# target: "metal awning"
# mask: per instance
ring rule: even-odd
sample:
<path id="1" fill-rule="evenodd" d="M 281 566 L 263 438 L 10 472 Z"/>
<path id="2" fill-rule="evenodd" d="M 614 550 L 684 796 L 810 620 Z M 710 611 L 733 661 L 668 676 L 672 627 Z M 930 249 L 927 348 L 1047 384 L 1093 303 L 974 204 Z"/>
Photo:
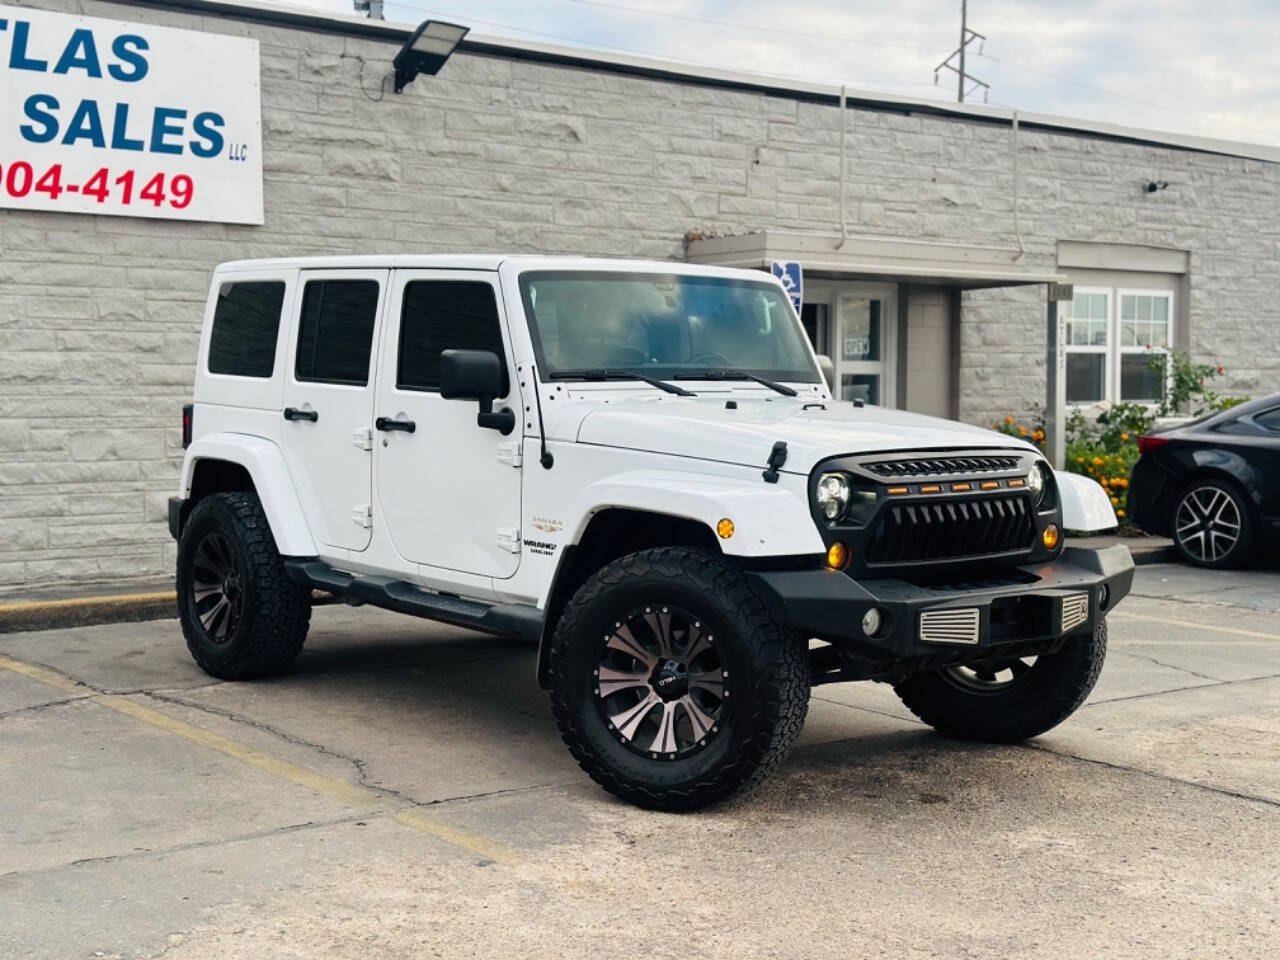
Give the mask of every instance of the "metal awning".
<path id="1" fill-rule="evenodd" d="M 846 277 L 942 285 L 953 288 L 968 289 L 1067 282 L 1067 276 L 1054 272 L 1032 270 L 1016 261 L 1017 251 L 1011 248 L 898 239 L 862 235 L 850 236 L 840 245 L 840 235 L 794 231 L 768 230 L 740 235 L 699 238 L 689 241 L 687 259 L 693 263 L 750 268 L 769 268 L 772 261 L 796 261 L 802 263 L 806 276 Z"/>

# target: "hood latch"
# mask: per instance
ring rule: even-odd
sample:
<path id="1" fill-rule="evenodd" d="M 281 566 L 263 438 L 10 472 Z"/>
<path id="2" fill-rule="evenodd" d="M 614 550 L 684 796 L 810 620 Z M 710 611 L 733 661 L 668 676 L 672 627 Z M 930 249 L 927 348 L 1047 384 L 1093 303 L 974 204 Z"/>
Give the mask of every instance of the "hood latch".
<path id="1" fill-rule="evenodd" d="M 764 480 L 768 483 L 777 483 L 780 469 L 786 462 L 788 454 L 786 442 L 777 441 L 773 446 L 768 458 L 766 468 L 762 474 Z"/>

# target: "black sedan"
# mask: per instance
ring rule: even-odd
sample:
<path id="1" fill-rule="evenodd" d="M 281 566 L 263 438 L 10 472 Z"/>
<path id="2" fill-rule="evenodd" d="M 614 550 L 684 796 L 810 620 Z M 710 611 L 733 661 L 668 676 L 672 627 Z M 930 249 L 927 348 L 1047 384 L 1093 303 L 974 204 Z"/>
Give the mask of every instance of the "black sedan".
<path id="1" fill-rule="evenodd" d="M 1275 394 L 1178 426 L 1161 430 L 1139 438 L 1140 457 L 1132 475 L 1128 500 L 1132 520 L 1146 532 L 1171 537 L 1181 558 L 1198 566 L 1218 568 L 1242 565 L 1252 558 L 1256 547 L 1280 529 L 1280 394 Z"/>

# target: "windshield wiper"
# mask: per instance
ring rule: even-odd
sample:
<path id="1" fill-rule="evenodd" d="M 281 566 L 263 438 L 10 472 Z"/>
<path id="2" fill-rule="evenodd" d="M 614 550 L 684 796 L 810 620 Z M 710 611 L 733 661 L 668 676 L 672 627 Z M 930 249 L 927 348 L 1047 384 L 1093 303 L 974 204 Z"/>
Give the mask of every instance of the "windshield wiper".
<path id="1" fill-rule="evenodd" d="M 782 384 L 748 372 L 736 369 L 714 369 L 696 374 L 682 374 L 674 379 L 705 379 L 709 380 L 744 379 L 763 385 L 785 396 L 794 397 L 798 395 L 794 389 Z"/>
<path id="2" fill-rule="evenodd" d="M 684 397 L 696 396 L 696 393 L 674 384 L 669 383 L 636 370 L 627 368 L 610 368 L 608 369 L 595 369 L 576 371 L 558 371 L 552 375 L 552 379 L 566 379 L 579 378 L 589 381 L 604 381 L 612 379 L 632 379 L 642 381 L 668 393 Z"/>

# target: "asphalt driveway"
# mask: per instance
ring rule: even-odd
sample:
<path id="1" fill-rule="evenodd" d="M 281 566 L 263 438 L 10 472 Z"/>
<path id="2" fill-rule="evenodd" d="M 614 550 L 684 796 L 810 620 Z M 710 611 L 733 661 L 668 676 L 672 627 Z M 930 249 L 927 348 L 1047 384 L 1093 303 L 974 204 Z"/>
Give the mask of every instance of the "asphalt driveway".
<path id="1" fill-rule="evenodd" d="M 580 773 L 558 738 L 527 647 L 368 609 L 319 608 L 296 674 L 272 682 L 216 683 L 193 667 L 174 620 L 0 636 L 0 958 L 130 957 L 207 958 L 634 957 L 1277 957 L 1280 944 L 1280 572 L 1206 574 L 1160 564 L 1138 569 L 1136 593 L 1112 614 L 1109 663 L 1088 705 L 1063 726 L 1026 746 L 994 747 L 947 742 L 917 724 L 885 686 L 862 684 L 818 688 L 801 746 L 757 794 L 694 816 L 633 810 L 602 793 Z"/>

